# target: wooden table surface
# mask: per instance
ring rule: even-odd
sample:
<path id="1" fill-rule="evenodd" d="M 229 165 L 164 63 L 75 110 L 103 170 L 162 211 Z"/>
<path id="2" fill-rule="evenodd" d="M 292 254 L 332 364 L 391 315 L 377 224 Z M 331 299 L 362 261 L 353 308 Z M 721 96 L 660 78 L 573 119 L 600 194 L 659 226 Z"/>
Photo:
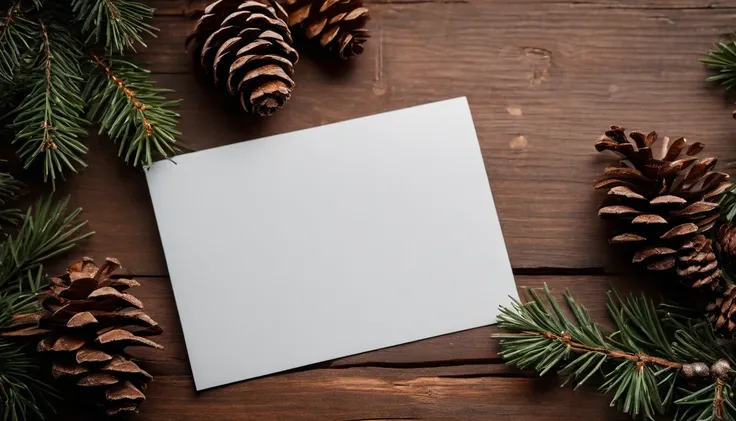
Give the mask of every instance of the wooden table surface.
<path id="1" fill-rule="evenodd" d="M 605 292 L 610 286 L 635 282 L 611 256 L 595 209 L 600 197 L 590 186 L 608 160 L 594 152 L 593 142 L 611 123 L 707 143 L 706 153 L 726 159 L 736 156 L 736 122 L 729 117 L 733 106 L 720 89 L 708 85 L 698 59 L 713 43 L 734 29 L 736 1 L 702 0 L 369 0 L 372 37 L 363 56 L 346 66 L 316 61 L 305 53 L 297 67 L 297 89 L 284 110 L 267 119 L 248 118 L 224 104 L 210 89 L 197 83 L 182 45 L 192 25 L 191 12 L 206 5 L 201 0 L 149 0 L 157 9 L 156 24 L 162 32 L 138 58 L 149 63 L 156 80 L 185 100 L 180 110 L 183 141 L 200 150 L 267 135 L 302 129 L 457 96 L 468 96 L 518 287 L 539 287 L 546 281 L 558 295 L 567 287 L 598 316 L 602 316 Z M 497 355 L 498 345 L 488 337 L 496 328 L 482 328 L 338 360 L 278 375 L 195 394 L 187 356 L 152 207 L 143 174 L 126 167 L 115 157 L 115 148 L 106 139 L 93 138 L 90 143 L 90 168 L 61 186 L 61 192 L 72 193 L 72 203 L 82 206 L 96 236 L 79 248 L 77 255 L 116 256 L 143 285 L 138 292 L 150 315 L 163 325 L 165 351 L 138 353 L 153 362 L 145 366 L 155 377 L 138 420 L 259 420 L 512 420 L 623 419 L 597 391 L 560 389 L 554 377 L 542 379 L 504 366 Z M 220 288 L 216 279 L 201 279 L 201 288 Z"/>

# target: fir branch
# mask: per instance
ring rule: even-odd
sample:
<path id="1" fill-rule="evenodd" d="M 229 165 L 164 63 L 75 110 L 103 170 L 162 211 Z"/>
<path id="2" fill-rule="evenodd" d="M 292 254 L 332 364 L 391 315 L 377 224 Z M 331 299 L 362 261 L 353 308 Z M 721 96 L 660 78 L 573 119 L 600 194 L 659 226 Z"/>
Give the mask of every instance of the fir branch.
<path id="1" fill-rule="evenodd" d="M 2 419 L 9 421 L 20 421 L 29 418 L 43 419 L 46 412 L 54 413 L 51 403 L 58 400 L 58 396 L 52 387 L 43 382 L 36 361 L 30 354 L 33 350 L 18 344 L 0 338 L 0 398 Z M 43 273 L 43 268 L 39 266 L 35 274 L 28 271 L 23 282 L 17 282 L 17 285 L 26 285 L 27 289 L 22 289 L 12 292 L 0 293 L 0 329 L 10 324 L 13 315 L 33 313 L 39 309 L 39 295 L 44 283 L 45 277 Z"/>
<path id="2" fill-rule="evenodd" d="M 81 212 L 80 207 L 67 213 L 68 198 L 57 202 L 49 198 L 39 200 L 24 214 L 22 223 L 16 233 L 8 236 L 0 246 L 0 291 L 12 285 L 22 274 L 39 267 L 44 261 L 67 251 L 76 246 L 78 242 L 94 234 L 93 232 L 82 233 L 82 228 L 86 225 L 87 221 L 76 222 L 77 217 Z"/>
<path id="3" fill-rule="evenodd" d="M 38 35 L 41 40 L 38 57 L 31 75 L 31 90 L 14 112 L 16 118 L 9 127 L 18 130 L 13 143 L 20 143 L 19 154 L 24 163 L 24 168 L 30 167 L 40 156 L 43 161 L 44 181 L 49 179 L 54 183 L 57 176 L 63 177 L 64 167 L 76 172 L 75 165 L 87 166 L 80 156 L 87 152 L 87 147 L 79 141 L 79 136 L 85 136 L 86 132 L 83 128 L 87 123 L 83 116 L 84 104 L 81 97 L 80 84 L 82 80 L 79 62 L 81 55 L 75 41 L 65 29 L 56 25 L 49 27 L 40 21 Z"/>
<path id="4" fill-rule="evenodd" d="M 725 42 L 722 41 L 715 44 L 715 47 L 708 52 L 706 56 L 701 59 L 701 63 L 716 73 L 712 76 L 708 77 L 706 81 L 718 83 L 726 88 L 726 90 L 730 90 L 736 86 L 736 38 L 732 38 L 732 40 Z"/>
<path id="5" fill-rule="evenodd" d="M 734 404 L 732 393 L 732 387 L 720 379 L 717 380 L 693 392 L 683 388 L 678 391 L 685 396 L 674 403 L 679 406 L 674 418 L 675 421 L 736 421 L 736 408 Z"/>
<path id="6" fill-rule="evenodd" d="M 122 53 L 129 49 L 135 50 L 135 44 L 140 44 L 145 47 L 142 36 L 146 34 L 154 36 L 157 29 L 145 22 L 153 17 L 154 9 L 144 4 L 134 0 L 73 0 L 72 5 L 78 21 L 83 22 L 82 31 L 88 35 L 87 43 L 92 41 L 96 43 L 103 39 L 107 54 Z"/>
<path id="7" fill-rule="evenodd" d="M 54 390 L 42 380 L 36 360 L 20 345 L 0 339 L 0 407 L 3 420 L 10 421 L 21 421 L 32 418 L 43 419 L 46 412 L 53 412 L 52 402 L 58 398 Z"/>
<path id="8" fill-rule="evenodd" d="M 579 353 L 596 353 L 604 356 L 618 359 L 631 361 L 640 365 L 649 363 L 667 368 L 677 369 L 678 370 L 682 368 L 682 364 L 677 362 L 658 357 L 621 351 L 614 349 L 609 349 L 598 347 L 587 346 L 581 343 L 574 341 L 569 332 L 564 332 L 559 335 L 549 332 L 521 332 L 521 336 L 541 336 L 550 341 L 558 341 L 571 351 Z"/>
<path id="9" fill-rule="evenodd" d="M 24 185 L 7 173 L 0 173 L 0 229 L 6 224 L 15 225 L 21 220 L 21 214 L 19 209 L 5 207 L 8 201 L 15 199 Z"/>
<path id="10" fill-rule="evenodd" d="M 93 73 L 85 88 L 84 96 L 91 105 L 88 118 L 100 120 L 100 133 L 105 132 L 114 142 L 119 144 L 118 154 L 128 163 L 134 166 L 148 167 L 153 164 L 154 156 L 168 157 L 183 149 L 176 142 L 176 137 L 182 134 L 175 129 L 179 115 L 169 109 L 181 103 L 177 100 L 167 100 L 162 94 L 172 91 L 155 87 L 148 71 L 129 62 L 118 59 L 110 59 L 106 62 L 94 55 L 92 60 L 99 71 Z"/>
<path id="11" fill-rule="evenodd" d="M 702 404 L 710 405 L 714 419 L 729 419 L 732 403 L 729 392 L 731 385 L 727 382 L 731 377 L 730 358 L 707 322 L 663 311 L 657 311 L 652 301 L 644 297 L 623 299 L 610 294 L 608 308 L 617 329 L 611 333 L 604 334 L 585 309 L 565 292 L 565 300 L 573 318 L 568 318 L 545 285 L 544 299 L 533 290 L 529 291 L 530 300 L 523 304 L 515 300 L 511 308 L 502 307 L 498 325 L 507 332 L 493 336 L 501 340 L 502 351 L 500 355 L 510 363 L 523 368 L 532 368 L 542 375 L 556 368 L 565 377 L 564 384 L 573 381 L 579 387 L 595 375 L 602 375 L 603 381 L 600 390 L 613 395 L 612 405 L 629 414 L 653 420 L 656 415 L 665 413 L 673 404 L 678 407 L 678 415 L 682 421 L 696 421 L 703 412 Z M 692 391 L 682 386 L 697 380 L 702 381 L 712 374 L 715 378 L 703 389 Z"/>
<path id="12" fill-rule="evenodd" d="M 33 44 L 33 35 L 35 32 L 35 23 L 26 19 L 23 15 L 20 0 L 16 0 L 10 4 L 4 17 L 0 18 L 0 79 L 7 82 L 12 81 L 17 71 L 21 64 L 21 59 L 31 48 Z"/>

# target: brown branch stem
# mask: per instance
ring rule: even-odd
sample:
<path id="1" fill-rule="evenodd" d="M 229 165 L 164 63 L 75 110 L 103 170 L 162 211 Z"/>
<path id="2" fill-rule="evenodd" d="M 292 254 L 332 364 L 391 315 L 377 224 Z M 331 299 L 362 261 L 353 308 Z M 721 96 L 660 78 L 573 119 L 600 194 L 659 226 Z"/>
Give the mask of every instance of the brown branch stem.
<path id="1" fill-rule="evenodd" d="M 146 132 L 146 137 L 149 137 L 153 135 L 153 126 L 146 114 L 147 106 L 136 98 L 136 92 L 126 86 L 124 81 L 115 75 L 109 66 L 108 66 L 101 60 L 97 56 L 93 54 L 92 57 L 95 63 L 104 70 L 106 74 L 113 82 L 124 94 L 135 107 L 140 115 L 144 127 Z"/>
<path id="2" fill-rule="evenodd" d="M 723 414 L 724 400 L 722 395 L 723 393 L 724 382 L 722 379 L 718 378 L 715 385 L 715 394 L 713 403 L 715 418 L 718 420 L 723 420 Z"/>
<path id="3" fill-rule="evenodd" d="M 120 13 L 117 6 L 114 4 L 114 0 L 106 0 L 106 1 L 108 5 L 108 10 L 110 10 L 113 19 L 116 20 L 120 20 Z"/>
<path id="4" fill-rule="evenodd" d="M 46 103 L 44 120 L 42 124 L 43 132 L 43 139 L 41 147 L 42 152 L 49 149 L 56 150 L 57 147 L 50 134 L 55 129 L 50 121 L 51 117 L 50 114 L 51 106 L 50 102 L 51 92 L 51 67 L 52 57 L 48 33 L 44 23 L 40 21 L 40 24 L 44 46 L 44 58 L 45 62 L 44 66 L 45 76 L 45 99 Z"/>
<path id="5" fill-rule="evenodd" d="M 2 36 L 0 36 L 0 39 L 4 38 L 4 37 L 8 30 L 9 24 L 13 21 L 14 17 L 14 14 L 18 12 L 20 8 L 20 0 L 18 0 L 9 8 L 8 13 L 5 18 L 5 25 L 2 32 Z"/>
<path id="6" fill-rule="evenodd" d="M 520 334 L 526 336 L 542 336 L 549 340 L 557 341 L 568 347 L 575 352 L 593 352 L 609 356 L 615 358 L 628 360 L 636 362 L 641 367 L 647 363 L 678 370 L 682 369 L 682 364 L 677 362 L 671 361 L 661 358 L 639 353 L 630 353 L 622 351 L 589 346 L 574 341 L 569 333 L 565 332 L 559 335 L 549 332 L 533 332 L 527 331 Z"/>

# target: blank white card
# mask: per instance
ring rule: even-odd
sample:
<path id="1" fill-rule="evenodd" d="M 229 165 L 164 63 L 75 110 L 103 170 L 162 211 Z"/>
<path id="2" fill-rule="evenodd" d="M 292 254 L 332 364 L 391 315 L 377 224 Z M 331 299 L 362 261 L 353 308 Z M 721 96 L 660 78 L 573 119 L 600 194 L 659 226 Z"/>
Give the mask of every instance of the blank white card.
<path id="1" fill-rule="evenodd" d="M 345 356 L 495 323 L 499 304 L 508 304 L 516 289 L 467 100 L 460 98 L 207 150 L 157 163 L 146 173 L 197 390 L 200 390 Z"/>

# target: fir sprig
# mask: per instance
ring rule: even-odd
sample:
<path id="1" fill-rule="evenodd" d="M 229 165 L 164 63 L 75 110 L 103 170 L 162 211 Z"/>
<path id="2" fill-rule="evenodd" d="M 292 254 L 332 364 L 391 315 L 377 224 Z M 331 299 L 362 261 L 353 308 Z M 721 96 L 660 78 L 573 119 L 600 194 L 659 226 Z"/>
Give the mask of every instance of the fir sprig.
<path id="1" fill-rule="evenodd" d="M 0 20 L 0 80 L 8 81 L 12 81 L 17 70 L 21 64 L 20 60 L 24 53 L 28 51 L 34 43 L 33 36 L 36 32 L 36 23 L 25 19 L 22 13 L 20 0 L 11 2 L 4 15 Z"/>
<path id="2" fill-rule="evenodd" d="M 145 21 L 153 17 L 154 9 L 149 6 L 134 0 L 72 0 L 73 9 L 78 21 L 82 22 L 82 30 L 87 36 L 86 43 L 92 43 L 104 42 L 107 54 L 122 53 L 129 49 L 135 50 L 135 45 L 139 44 L 146 47 L 142 35 L 146 34 L 154 36 L 157 29 Z"/>
<path id="3" fill-rule="evenodd" d="M 6 204 L 11 200 L 15 199 L 24 185 L 7 173 L 0 173 L 0 229 L 4 229 L 8 224 L 12 226 L 19 223 L 22 215 L 19 209 L 6 207 Z"/>
<path id="4" fill-rule="evenodd" d="M 629 414 L 651 420 L 673 408 L 679 421 L 730 420 L 736 416 L 733 399 L 729 391 L 732 386 L 733 377 L 730 368 L 725 372 L 717 367 L 730 366 L 733 362 L 707 322 L 656 309 L 651 300 L 645 297 L 620 299 L 616 294 L 609 295 L 608 309 L 616 327 L 613 332 L 604 333 L 592 319 L 587 310 L 566 293 L 565 300 L 572 317 L 567 316 L 545 285 L 544 297 L 530 289 L 527 303 L 514 302 L 511 308 L 502 307 L 498 325 L 507 332 L 493 336 L 501 340 L 502 351 L 500 355 L 510 363 L 523 368 L 531 368 L 543 375 L 555 369 L 564 377 L 564 383 L 574 383 L 576 388 L 597 376 L 603 377 L 600 390 L 613 396 L 612 405 Z M 696 390 L 688 387 L 692 382 L 700 385 Z"/>
<path id="5" fill-rule="evenodd" d="M 0 338 L 0 398 L 2 419 L 8 421 L 20 421 L 29 418 L 43 419 L 45 414 L 54 410 L 51 403 L 58 399 L 58 395 L 52 387 L 42 381 L 37 363 L 31 356 L 28 349 L 22 345 Z M 0 293 L 0 330 L 12 321 L 12 315 L 33 313 L 39 309 L 39 295 L 45 279 L 43 268 L 39 266 L 35 272 L 28 271 L 23 282 L 18 282 L 26 288 L 15 291 Z"/>
<path id="6" fill-rule="evenodd" d="M 736 38 L 728 41 L 721 41 L 716 43 L 714 48 L 709 51 L 706 56 L 701 59 L 701 63 L 715 72 L 715 74 L 709 77 L 708 81 L 718 83 L 726 88 L 726 90 L 732 90 L 736 85 Z"/>
<path id="7" fill-rule="evenodd" d="M 180 101 L 166 99 L 163 95 L 172 91 L 166 89 L 156 88 L 150 77 L 150 72 L 132 63 L 119 59 L 111 59 L 107 62 L 94 55 L 93 60 L 96 67 L 86 85 L 84 96 L 87 102 L 91 105 L 88 118 L 100 121 L 100 133 L 104 132 L 119 145 L 118 155 L 134 166 L 148 167 L 152 164 L 155 155 L 167 157 L 178 152 L 181 148 L 175 141 L 181 133 L 175 129 L 179 115 L 169 108 L 179 105 Z"/>
<path id="8" fill-rule="evenodd" d="M 16 284 L 20 275 L 25 273 L 29 270 L 36 270 L 45 260 L 61 254 L 76 246 L 78 242 L 91 236 L 95 232 L 82 232 L 88 221 L 78 221 L 77 218 L 81 212 L 80 208 L 67 212 L 68 198 L 57 202 L 49 198 L 39 200 L 27 211 L 17 232 L 6 237 L 4 242 L 0 243 L 0 291 Z"/>
<path id="9" fill-rule="evenodd" d="M 77 220 L 80 210 L 67 211 L 67 200 L 56 201 L 50 198 L 37 201 L 26 213 L 19 216 L 17 228 L 11 233 L 1 234 L 0 247 L 0 331 L 9 326 L 17 315 L 33 313 L 39 309 L 39 296 L 46 280 L 42 265 L 48 258 L 64 253 L 92 234 L 82 232 L 87 222 Z M 44 415 L 53 412 L 53 403 L 57 397 L 52 387 L 48 385 L 40 372 L 37 360 L 31 356 L 32 348 L 0 338 L 0 413 L 3 421 L 24 421 L 32 419 L 42 419 Z M 1 209 L 6 210 L 6 201 L 15 197 L 21 185 L 6 174 L 1 174 L 0 181 Z"/>
<path id="10" fill-rule="evenodd" d="M 24 163 L 24 168 L 30 167 L 38 157 L 42 155 L 44 180 L 50 179 L 53 183 L 58 175 L 62 175 L 65 168 L 76 172 L 75 164 L 82 167 L 87 166 L 81 156 L 87 152 L 87 148 L 79 139 L 87 134 L 84 128 L 87 124 L 84 114 L 85 105 L 81 97 L 82 72 L 79 63 L 81 52 L 71 36 L 64 28 L 54 24 L 49 26 L 39 21 L 39 53 L 29 76 L 30 91 L 14 111 L 15 119 L 9 127 L 18 131 L 13 143 L 20 143 L 19 154 Z"/>
<path id="11" fill-rule="evenodd" d="M 178 115 L 170 110 L 179 102 L 166 99 L 163 94 L 171 91 L 157 88 L 150 78 L 149 72 L 127 61 L 115 58 L 144 45 L 144 37 L 154 35 L 158 30 L 149 23 L 154 9 L 138 0 L 14 0 L 0 14 L 0 89 L 14 94 L 5 96 L 0 107 L 0 122 L 13 132 L 14 142 L 26 169 L 41 162 L 45 179 L 53 183 L 65 173 L 85 167 L 87 125 L 97 123 L 121 147 L 119 155 L 129 164 L 141 167 L 150 166 L 155 158 L 171 156 L 181 150 L 175 139 L 181 134 L 176 129 Z M 96 66 L 82 72 L 82 67 L 91 62 Z M 89 52 L 95 52 L 99 55 L 91 60 Z M 91 78 L 83 78 L 82 73 L 91 74 Z"/>

